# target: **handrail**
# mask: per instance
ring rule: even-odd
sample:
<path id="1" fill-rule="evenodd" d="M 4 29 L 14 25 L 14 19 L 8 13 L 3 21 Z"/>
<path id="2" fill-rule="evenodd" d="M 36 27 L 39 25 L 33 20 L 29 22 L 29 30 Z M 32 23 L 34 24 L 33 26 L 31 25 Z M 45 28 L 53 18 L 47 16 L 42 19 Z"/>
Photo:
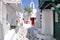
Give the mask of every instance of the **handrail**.
<path id="1" fill-rule="evenodd" d="M 48 6 L 52 4 L 51 3 L 47 4 L 44 8 L 44 9 L 48 7 Z"/>
<path id="2" fill-rule="evenodd" d="M 60 14 L 60 12 L 58 8 L 56 7 L 55 3 L 52 3 L 56 0 L 51 0 L 52 4 L 52 5 L 58 14 Z"/>
<path id="3" fill-rule="evenodd" d="M 58 14 L 60 14 L 60 11 L 59 10 L 53 2 L 52 5 Z"/>
<path id="4" fill-rule="evenodd" d="M 54 2 L 56 1 L 54 0 L 50 0 L 51 3 L 47 4 L 44 8 L 44 9 L 51 5 L 52 5 L 52 6 L 56 11 L 59 15 L 60 13 L 60 12 L 58 8 L 56 6 Z M 43 5 L 44 2 L 43 1 L 45 0 L 41 1 Z M 42 6 L 41 4 L 40 8 Z"/>

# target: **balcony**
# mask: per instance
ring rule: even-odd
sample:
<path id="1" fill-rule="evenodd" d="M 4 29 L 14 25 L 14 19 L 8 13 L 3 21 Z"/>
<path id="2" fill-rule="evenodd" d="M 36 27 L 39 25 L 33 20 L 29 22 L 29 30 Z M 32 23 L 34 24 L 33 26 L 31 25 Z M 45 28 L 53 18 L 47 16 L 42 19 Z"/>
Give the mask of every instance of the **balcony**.
<path id="1" fill-rule="evenodd" d="M 47 9 L 50 9 L 52 7 L 51 2 L 51 0 L 38 0 L 39 2 L 39 8 L 41 9 L 45 9 L 43 8 Z M 59 2 L 60 4 L 60 0 L 56 0 L 53 2 L 57 5 Z M 49 5 L 48 7 L 46 6 Z"/>
<path id="2" fill-rule="evenodd" d="M 21 4 L 22 6 L 21 1 L 22 0 L 3 0 L 4 3 L 8 5 L 15 10 L 20 11 L 21 9 Z"/>

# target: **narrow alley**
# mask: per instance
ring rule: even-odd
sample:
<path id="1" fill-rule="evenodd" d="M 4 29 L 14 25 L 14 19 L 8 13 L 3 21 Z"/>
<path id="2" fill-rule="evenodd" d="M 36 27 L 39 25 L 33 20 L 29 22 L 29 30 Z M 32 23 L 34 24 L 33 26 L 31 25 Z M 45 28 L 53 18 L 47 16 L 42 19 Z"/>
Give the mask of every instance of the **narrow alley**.
<path id="1" fill-rule="evenodd" d="M 0 0 L 0 40 L 60 40 L 60 0 Z"/>

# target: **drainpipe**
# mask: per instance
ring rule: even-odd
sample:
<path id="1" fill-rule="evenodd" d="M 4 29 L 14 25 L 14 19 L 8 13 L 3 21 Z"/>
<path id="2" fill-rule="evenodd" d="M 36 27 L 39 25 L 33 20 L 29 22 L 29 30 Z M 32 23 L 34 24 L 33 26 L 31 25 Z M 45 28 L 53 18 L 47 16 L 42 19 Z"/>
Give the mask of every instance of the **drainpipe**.
<path id="1" fill-rule="evenodd" d="M 60 12 L 58 8 L 56 6 L 54 2 L 56 0 L 51 0 L 52 4 L 52 5 L 58 14 L 60 14 Z"/>

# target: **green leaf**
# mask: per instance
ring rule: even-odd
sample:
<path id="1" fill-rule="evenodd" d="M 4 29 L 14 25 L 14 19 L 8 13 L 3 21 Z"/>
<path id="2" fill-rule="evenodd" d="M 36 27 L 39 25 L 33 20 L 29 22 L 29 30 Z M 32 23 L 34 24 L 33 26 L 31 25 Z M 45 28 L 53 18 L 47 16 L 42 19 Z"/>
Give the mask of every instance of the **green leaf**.
<path id="1" fill-rule="evenodd" d="M 24 13 L 25 12 L 31 13 L 32 11 L 33 10 L 29 7 L 25 7 L 24 9 Z"/>

